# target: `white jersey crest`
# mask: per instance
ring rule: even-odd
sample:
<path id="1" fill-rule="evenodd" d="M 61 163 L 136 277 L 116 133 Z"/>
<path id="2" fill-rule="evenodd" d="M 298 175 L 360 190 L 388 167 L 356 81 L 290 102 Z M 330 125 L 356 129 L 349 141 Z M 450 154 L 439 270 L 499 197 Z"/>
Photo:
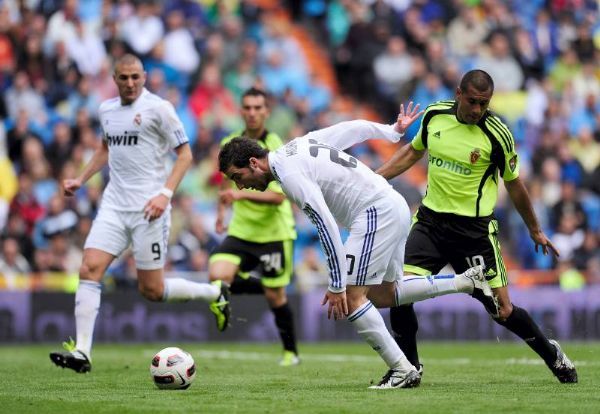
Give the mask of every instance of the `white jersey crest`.
<path id="1" fill-rule="evenodd" d="M 310 133 L 303 137 L 295 139 L 276 151 L 269 153 L 269 163 L 271 170 L 288 197 L 304 210 L 316 227 L 327 258 L 330 275 L 330 291 L 340 291 L 345 288 L 346 266 L 343 246 L 336 221 L 345 227 L 350 228 L 355 218 L 391 189 L 391 184 L 360 161 L 341 150 L 369 138 L 385 138 L 394 142 L 400 139 L 401 135 L 395 132 L 391 126 L 364 121 L 351 121 L 341 123 L 328 128 Z"/>
<path id="2" fill-rule="evenodd" d="M 120 211 L 141 211 L 149 199 L 159 193 L 168 177 L 169 151 L 189 141 L 171 103 L 144 89 L 141 95 L 130 105 L 122 105 L 119 98 L 107 100 L 100 105 L 99 116 L 103 132 L 103 139 L 110 149 L 108 159 L 110 180 L 103 194 L 102 205 Z"/>

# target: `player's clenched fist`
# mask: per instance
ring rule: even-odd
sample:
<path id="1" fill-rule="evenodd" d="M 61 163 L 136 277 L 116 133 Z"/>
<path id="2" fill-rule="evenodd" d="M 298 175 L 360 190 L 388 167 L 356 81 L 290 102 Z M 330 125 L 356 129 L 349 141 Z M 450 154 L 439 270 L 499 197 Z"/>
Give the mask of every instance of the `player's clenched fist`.
<path id="1" fill-rule="evenodd" d="M 77 179 L 65 179 L 66 180 L 63 180 L 64 196 L 73 196 L 74 194 L 81 186 L 82 185 L 81 180 Z"/>

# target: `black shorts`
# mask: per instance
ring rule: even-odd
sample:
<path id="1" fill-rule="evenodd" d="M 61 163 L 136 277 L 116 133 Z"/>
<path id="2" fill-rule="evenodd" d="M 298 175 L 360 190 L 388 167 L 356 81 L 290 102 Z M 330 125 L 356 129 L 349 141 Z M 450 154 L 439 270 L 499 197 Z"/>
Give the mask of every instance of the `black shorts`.
<path id="1" fill-rule="evenodd" d="M 474 218 L 445 213 L 437 213 L 422 205 L 413 218 L 413 223 L 406 243 L 404 272 L 421 275 L 437 274 L 446 265 L 450 263 L 457 273 L 461 273 L 470 267 L 482 264 L 485 268 L 484 272 L 491 287 L 495 288 L 507 285 L 506 270 L 502 259 L 498 237 L 498 221 L 492 216 Z"/>
<path id="2" fill-rule="evenodd" d="M 261 278 L 263 286 L 274 288 L 288 286 L 291 280 L 293 268 L 293 240 L 288 240 L 265 243 L 256 243 L 247 241 L 231 236 L 227 236 L 221 245 L 219 246 L 211 253 L 210 263 L 222 260 L 230 262 L 239 266 L 239 270 L 238 274 L 242 277 L 248 277 L 251 272 Z"/>

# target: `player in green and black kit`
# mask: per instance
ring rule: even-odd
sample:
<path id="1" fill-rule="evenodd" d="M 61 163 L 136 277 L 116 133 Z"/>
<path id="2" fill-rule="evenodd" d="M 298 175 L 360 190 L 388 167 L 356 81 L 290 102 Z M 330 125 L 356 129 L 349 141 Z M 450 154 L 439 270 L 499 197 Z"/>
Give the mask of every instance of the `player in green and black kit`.
<path id="1" fill-rule="evenodd" d="M 220 192 L 216 226 L 216 232 L 221 233 L 227 230 L 227 236 L 221 245 L 211 254 L 209 272 L 211 280 L 221 280 L 231 285 L 231 293 L 264 293 L 274 316 L 284 348 L 284 353 L 280 365 L 284 366 L 295 365 L 299 363 L 292 311 L 287 301 L 286 288 L 290 283 L 293 270 L 293 242 L 296 238 L 295 224 L 291 206 L 278 183 L 274 180 L 264 192 L 249 190 L 238 190 L 232 183 L 226 182 L 227 187 Z M 263 147 L 272 151 L 284 144 L 278 135 L 266 130 L 265 122 L 269 115 L 267 96 L 263 91 L 252 88 L 243 93 L 241 113 L 246 126 L 245 131 L 239 131 L 223 139 L 221 145 L 225 144 L 235 137 L 242 136 L 254 139 Z M 232 205 L 232 216 L 227 229 L 224 223 L 226 207 Z M 217 316 L 217 323 L 219 330 L 225 330 L 227 321 Z"/>
<path id="2" fill-rule="evenodd" d="M 528 228 L 536 250 L 541 246 L 543 253 L 558 253 L 541 229 L 532 207 L 526 188 L 519 178 L 519 163 L 512 134 L 503 122 L 487 109 L 493 94 L 493 80 L 485 71 L 473 70 L 464 75 L 456 92 L 456 100 L 436 102 L 425 110 L 420 129 L 411 143 L 404 146 L 377 171 L 388 179 L 401 174 L 428 152 L 428 188 L 422 204 L 414 217 L 405 252 L 405 274 L 430 275 L 438 273 L 449 262 L 457 273 L 475 265 L 485 265 L 486 277 L 498 300 L 500 313 L 492 316 L 497 323 L 504 326 L 524 340 L 545 362 L 561 383 L 577 382 L 577 374 L 574 366 L 562 351 L 557 341 L 547 339 L 525 309 L 511 303 L 507 286 L 506 270 L 500 252 L 498 237 L 498 224 L 492 213 L 497 200 L 498 176 L 502 177 L 509 195 Z M 420 367 L 416 344 L 417 320 L 412 304 L 391 309 L 391 324 L 398 343 L 412 364 Z"/>

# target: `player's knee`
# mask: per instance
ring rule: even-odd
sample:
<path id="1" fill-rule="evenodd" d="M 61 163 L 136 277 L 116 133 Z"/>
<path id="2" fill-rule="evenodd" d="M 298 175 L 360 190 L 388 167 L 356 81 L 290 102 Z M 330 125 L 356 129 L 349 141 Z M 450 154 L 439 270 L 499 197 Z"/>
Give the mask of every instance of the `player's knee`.
<path id="1" fill-rule="evenodd" d="M 221 280 L 230 285 L 233 283 L 237 271 L 237 267 L 233 267 L 228 263 L 224 264 L 217 261 L 209 266 L 209 281 Z"/>
<path id="2" fill-rule="evenodd" d="M 79 270 L 79 274 L 80 280 L 100 280 L 102 275 L 98 275 L 102 270 L 100 264 L 88 259 L 84 259 L 81 265 Z"/>
<path id="3" fill-rule="evenodd" d="M 265 297 L 271 308 L 277 308 L 283 306 L 287 301 L 287 297 L 286 293 L 285 288 L 264 288 Z"/>
<path id="4" fill-rule="evenodd" d="M 209 274 L 209 281 L 212 282 L 217 280 L 221 280 L 230 285 L 233 284 L 235 277 L 234 275 L 213 273 L 211 271 Z"/>
<path id="5" fill-rule="evenodd" d="M 513 312 L 513 308 L 512 303 L 507 303 L 509 304 L 501 304 L 499 307 L 498 317 L 494 319 L 496 319 L 496 321 L 504 322 L 512 313 Z"/>

